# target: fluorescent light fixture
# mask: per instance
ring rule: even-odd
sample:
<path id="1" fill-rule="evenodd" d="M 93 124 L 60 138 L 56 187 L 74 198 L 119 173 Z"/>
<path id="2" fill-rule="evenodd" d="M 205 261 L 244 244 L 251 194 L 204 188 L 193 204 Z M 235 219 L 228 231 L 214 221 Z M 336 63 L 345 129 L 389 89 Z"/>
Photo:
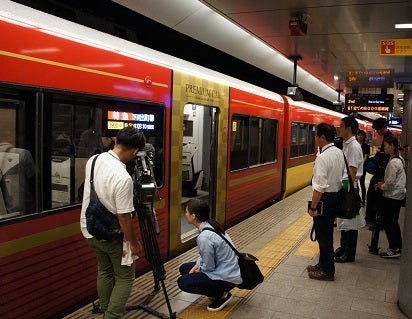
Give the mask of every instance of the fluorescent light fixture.
<path id="1" fill-rule="evenodd" d="M 395 24 L 395 29 L 407 29 L 412 28 L 412 23 L 405 23 L 401 24 Z"/>

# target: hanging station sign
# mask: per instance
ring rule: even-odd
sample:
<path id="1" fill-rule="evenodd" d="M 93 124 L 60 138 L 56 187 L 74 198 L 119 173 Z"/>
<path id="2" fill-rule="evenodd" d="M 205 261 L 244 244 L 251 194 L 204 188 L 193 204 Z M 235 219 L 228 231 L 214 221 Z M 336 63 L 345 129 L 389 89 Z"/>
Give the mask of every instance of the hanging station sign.
<path id="1" fill-rule="evenodd" d="M 348 71 L 346 75 L 346 87 L 351 88 L 392 88 L 394 85 L 394 69 L 375 69 L 373 70 L 369 70 L 359 71 L 361 70 L 353 71 Z"/>
<path id="2" fill-rule="evenodd" d="M 383 56 L 412 56 L 412 39 L 410 38 L 408 39 L 390 39 L 380 40 L 380 55 Z"/>
<path id="3" fill-rule="evenodd" d="M 345 94 L 345 99 L 344 112 L 393 112 L 393 108 L 394 94 Z"/>

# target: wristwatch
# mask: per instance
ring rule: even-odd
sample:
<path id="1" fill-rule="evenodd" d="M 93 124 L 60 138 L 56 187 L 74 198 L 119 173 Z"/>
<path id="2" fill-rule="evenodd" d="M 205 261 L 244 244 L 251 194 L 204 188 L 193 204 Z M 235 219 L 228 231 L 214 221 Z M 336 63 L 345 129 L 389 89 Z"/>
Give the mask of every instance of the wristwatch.
<path id="1" fill-rule="evenodd" d="M 316 208 L 310 207 L 311 212 L 312 211 L 316 211 L 318 209 Z"/>

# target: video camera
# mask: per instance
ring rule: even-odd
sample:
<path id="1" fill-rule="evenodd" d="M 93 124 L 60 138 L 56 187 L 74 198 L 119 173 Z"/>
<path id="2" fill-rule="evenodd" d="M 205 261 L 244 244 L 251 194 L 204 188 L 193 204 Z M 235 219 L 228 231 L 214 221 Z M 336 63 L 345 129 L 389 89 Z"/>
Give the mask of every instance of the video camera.
<path id="1" fill-rule="evenodd" d="M 156 201 L 160 200 L 154 175 L 154 166 L 153 162 L 154 152 L 152 151 L 153 147 L 154 146 L 149 147 L 146 145 L 143 151 L 139 151 L 134 161 L 134 165 L 132 174 L 132 178 L 134 186 L 134 203 L 136 208 L 140 204 L 148 203 L 152 203 Z"/>

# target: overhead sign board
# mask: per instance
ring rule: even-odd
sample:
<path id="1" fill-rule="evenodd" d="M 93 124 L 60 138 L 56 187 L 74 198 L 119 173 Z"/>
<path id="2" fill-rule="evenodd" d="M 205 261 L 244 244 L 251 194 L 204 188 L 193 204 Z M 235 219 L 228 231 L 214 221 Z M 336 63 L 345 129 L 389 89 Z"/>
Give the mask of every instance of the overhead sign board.
<path id="1" fill-rule="evenodd" d="M 345 99 L 344 112 L 354 112 L 352 111 L 361 112 L 393 112 L 393 104 L 394 94 L 345 94 Z"/>
<path id="2" fill-rule="evenodd" d="M 371 70 L 363 70 L 348 71 L 346 75 L 346 87 L 353 88 L 392 88 L 394 85 L 394 73 L 393 69 L 375 69 Z"/>
<path id="3" fill-rule="evenodd" d="M 383 40 L 380 40 L 380 55 L 383 56 L 412 56 L 412 39 L 387 39 Z"/>
<path id="4" fill-rule="evenodd" d="M 388 122 L 389 125 L 402 125 L 402 118 L 390 118 Z"/>

